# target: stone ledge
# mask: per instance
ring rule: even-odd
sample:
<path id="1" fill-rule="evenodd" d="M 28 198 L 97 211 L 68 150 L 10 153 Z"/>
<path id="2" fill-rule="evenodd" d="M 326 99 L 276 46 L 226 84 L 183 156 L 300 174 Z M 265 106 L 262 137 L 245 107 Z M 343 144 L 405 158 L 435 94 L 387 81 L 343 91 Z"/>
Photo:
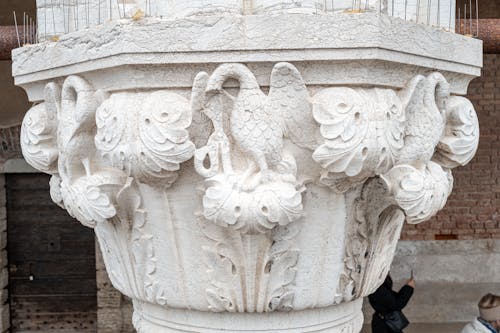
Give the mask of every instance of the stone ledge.
<path id="1" fill-rule="evenodd" d="M 73 74 L 83 74 L 87 76 L 109 76 L 113 69 L 120 68 L 122 79 L 111 78 L 112 84 L 108 86 L 93 82 L 96 87 L 111 90 L 128 89 L 124 81 L 134 80 L 134 87 L 144 89 L 175 86 L 191 87 L 187 82 L 172 84 L 180 78 L 171 67 L 205 64 L 217 64 L 227 62 L 245 62 L 250 65 L 283 61 L 290 61 L 307 64 L 300 68 L 307 84 L 324 84 L 327 80 L 313 77 L 310 73 L 319 72 L 305 67 L 321 66 L 327 71 L 330 81 L 333 74 L 336 84 L 353 84 L 401 87 L 417 72 L 438 70 L 451 79 L 453 93 L 464 94 L 469 81 L 480 74 L 482 63 L 482 41 L 374 13 L 358 14 L 310 15 L 299 14 L 270 16 L 264 15 L 221 17 L 210 16 L 176 20 L 149 19 L 138 22 L 124 21 L 108 23 L 102 26 L 65 35 L 56 43 L 48 42 L 13 50 L 13 72 L 17 83 L 27 90 L 31 100 L 40 100 L 42 87 L 47 81 Z M 190 70 L 188 76 L 183 69 L 183 75 L 190 83 L 197 70 Z M 262 75 L 257 74 L 261 85 L 265 85 L 268 74 Z M 169 67 L 163 74 L 158 72 L 158 66 Z M 150 73 L 157 73 L 153 79 Z M 394 72 L 393 77 L 386 72 Z"/>

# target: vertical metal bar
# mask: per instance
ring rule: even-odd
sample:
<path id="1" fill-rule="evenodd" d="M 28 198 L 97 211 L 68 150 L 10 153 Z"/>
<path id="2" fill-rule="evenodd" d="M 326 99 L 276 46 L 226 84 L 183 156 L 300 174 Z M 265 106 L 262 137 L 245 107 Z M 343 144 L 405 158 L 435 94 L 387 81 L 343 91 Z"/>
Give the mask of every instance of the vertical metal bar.
<path id="1" fill-rule="evenodd" d="M 438 0 L 437 6 L 438 4 L 437 13 L 437 26 L 440 27 L 440 0 Z"/>
<path id="2" fill-rule="evenodd" d="M 419 23 L 420 9 L 420 0 L 417 0 L 416 15 L 416 23 Z"/>
<path id="3" fill-rule="evenodd" d="M 479 23 L 478 6 L 478 0 L 475 1 L 476 9 L 476 32 L 477 32 L 476 36 L 479 36 Z"/>
<path id="4" fill-rule="evenodd" d="M 39 28 L 38 30 L 39 25 L 39 21 L 38 12 L 36 12 L 35 23 L 35 41 L 38 45 L 39 41 Z"/>
<path id="5" fill-rule="evenodd" d="M 392 11 L 391 9 L 392 15 L 390 15 L 394 17 L 394 0 L 392 0 L 391 6 L 392 4 Z"/>
<path id="6" fill-rule="evenodd" d="M 47 34 L 47 3 L 45 3 L 44 14 L 44 37 L 46 40 Z"/>
<path id="7" fill-rule="evenodd" d="M 32 19 L 30 16 L 28 19 L 28 30 L 29 28 L 28 35 L 28 44 L 32 44 Z"/>
<path id="8" fill-rule="evenodd" d="M 467 32 L 467 4 L 465 1 L 464 6 L 464 33 L 466 36 Z"/>
<path id="9" fill-rule="evenodd" d="M 472 23 L 473 17 L 472 4 L 472 0 L 469 0 L 469 6 L 470 12 L 469 17 L 470 17 L 469 21 L 470 29 L 470 35 L 473 35 L 473 21 Z"/>
<path id="10" fill-rule="evenodd" d="M 66 26 L 66 13 L 65 4 L 65 0 L 62 0 L 63 16 L 64 33 L 67 33 Z"/>
<path id="11" fill-rule="evenodd" d="M 462 29 L 461 28 L 461 9 L 459 5 L 458 10 L 458 33 L 460 34 Z"/>
<path id="12" fill-rule="evenodd" d="M 55 11 L 54 7 L 53 0 L 51 0 L 52 10 L 52 15 L 53 31 L 53 35 L 56 36 L 56 32 L 55 17 Z"/>
<path id="13" fill-rule="evenodd" d="M 79 15 L 80 17 L 79 8 L 79 1 L 81 0 L 76 0 L 76 30 L 79 30 Z"/>
<path id="14" fill-rule="evenodd" d="M 405 22 L 407 19 L 407 12 L 408 0 L 405 0 L 404 3 L 405 8 L 405 12 L 404 16 Z"/>
<path id="15" fill-rule="evenodd" d="M 18 47 L 21 47 L 21 43 L 20 38 L 18 25 L 16 12 L 14 11 L 13 10 L 14 21 L 16 29 L 16 33 L 18 42 Z"/>
<path id="16" fill-rule="evenodd" d="M 23 12 L 23 45 L 27 44 L 26 43 L 26 14 L 27 13 Z"/>
<path id="17" fill-rule="evenodd" d="M 454 0 L 450 0 L 449 3 L 449 27 L 448 31 L 451 31 L 451 27 L 452 13 L 452 6 L 453 2 L 452 1 Z"/>
<path id="18" fill-rule="evenodd" d="M 430 18 L 431 10 L 432 0 L 428 0 L 427 15 L 427 25 L 430 25 Z"/>

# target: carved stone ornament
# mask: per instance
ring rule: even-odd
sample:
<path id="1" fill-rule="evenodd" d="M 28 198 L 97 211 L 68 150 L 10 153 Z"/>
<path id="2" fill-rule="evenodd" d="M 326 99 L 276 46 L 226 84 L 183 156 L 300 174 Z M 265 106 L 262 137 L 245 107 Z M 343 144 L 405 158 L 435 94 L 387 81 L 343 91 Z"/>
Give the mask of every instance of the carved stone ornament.
<path id="1" fill-rule="evenodd" d="M 21 140 L 24 156 L 32 166 L 51 175 L 51 194 L 54 201 L 85 225 L 95 229 L 113 285 L 134 300 L 134 324 L 139 332 L 216 332 L 218 317 L 228 331 L 264 331 L 357 333 L 361 328 L 361 298 L 376 290 L 388 272 L 403 223 L 420 223 L 432 217 L 444 206 L 453 186 L 451 169 L 469 163 L 477 150 L 479 134 L 478 120 L 472 104 L 463 97 L 451 96 L 447 80 L 438 72 L 413 78 L 402 90 L 374 87 L 321 87 L 312 93 L 293 64 L 277 63 L 271 71 L 269 90 L 263 90 L 251 70 L 241 63 L 222 64 L 211 73 L 200 72 L 194 80 L 190 101 L 180 92 L 167 90 L 103 92 L 94 90 L 89 82 L 78 76 L 68 76 L 61 87 L 55 83 L 46 84 L 44 102 L 33 107 L 24 118 Z M 264 312 L 276 312 L 265 328 L 258 326 Z M 321 317 L 306 315 L 318 309 L 325 312 Z M 297 324 L 312 321 L 306 331 Z"/>

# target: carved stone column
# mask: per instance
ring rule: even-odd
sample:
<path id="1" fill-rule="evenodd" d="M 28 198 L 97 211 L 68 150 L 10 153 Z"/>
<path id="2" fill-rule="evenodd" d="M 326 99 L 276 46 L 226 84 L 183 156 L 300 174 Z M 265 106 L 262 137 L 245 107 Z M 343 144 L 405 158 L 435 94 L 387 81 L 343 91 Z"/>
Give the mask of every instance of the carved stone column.
<path id="1" fill-rule="evenodd" d="M 462 96 L 470 80 L 480 74 L 481 44 L 476 40 L 372 13 L 362 14 L 198 17 L 172 20 L 150 19 L 114 22 L 61 37 L 58 42 L 25 47 L 14 52 L 14 75 L 33 101 L 40 101 L 26 115 L 22 130 L 22 147 L 27 162 L 50 175 L 52 199 L 97 234 L 108 272 L 115 287 L 134 300 L 134 325 L 140 333 L 179 332 L 359 332 L 362 324 L 361 299 L 375 290 L 387 275 L 403 223 L 422 223 L 443 207 L 452 188 L 452 169 L 471 161 L 478 146 L 478 121 L 472 104 Z"/>

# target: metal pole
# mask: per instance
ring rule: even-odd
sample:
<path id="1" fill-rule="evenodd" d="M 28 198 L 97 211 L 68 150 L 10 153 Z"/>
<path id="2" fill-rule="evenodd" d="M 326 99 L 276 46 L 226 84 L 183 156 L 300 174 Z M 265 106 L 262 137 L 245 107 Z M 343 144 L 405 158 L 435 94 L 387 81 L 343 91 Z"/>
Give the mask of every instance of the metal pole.
<path id="1" fill-rule="evenodd" d="M 473 35 L 473 21 L 472 23 L 473 17 L 472 4 L 472 0 L 469 0 L 469 6 L 470 12 L 469 16 L 470 16 L 469 22 L 470 28 L 470 35 Z"/>
<path id="2" fill-rule="evenodd" d="M 65 0 L 63 0 L 62 4 L 63 10 L 63 19 L 64 29 L 64 33 L 67 33 L 66 24 L 66 13 L 65 4 Z"/>
<path id="3" fill-rule="evenodd" d="M 451 31 L 451 27 L 452 13 L 452 4 L 453 4 L 452 0 L 450 0 L 449 5 L 449 27 L 448 31 Z"/>
<path id="4" fill-rule="evenodd" d="M 432 0 L 428 0 L 427 15 L 427 25 L 430 25 L 430 16 L 431 10 Z"/>
<path id="5" fill-rule="evenodd" d="M 479 22 L 478 7 L 478 0 L 476 0 L 476 25 L 477 35 L 475 36 L 479 36 Z"/>
<path id="6" fill-rule="evenodd" d="M 52 9 L 53 31 L 54 36 L 56 36 L 56 32 L 55 17 L 55 11 L 53 3 L 53 0 L 51 0 Z"/>
<path id="7" fill-rule="evenodd" d="M 13 12 L 14 20 L 16 29 L 16 33 L 18 42 L 18 47 L 21 47 L 21 44 L 19 32 L 17 20 L 17 16 L 14 10 Z"/>
<path id="8" fill-rule="evenodd" d="M 416 15 L 416 22 L 419 23 L 420 11 L 420 0 L 417 0 Z"/>
<path id="9" fill-rule="evenodd" d="M 437 26 L 440 27 L 440 0 L 438 0 L 437 16 Z"/>
<path id="10" fill-rule="evenodd" d="M 467 9 L 466 5 L 468 4 L 464 3 L 464 34 L 467 34 Z"/>

